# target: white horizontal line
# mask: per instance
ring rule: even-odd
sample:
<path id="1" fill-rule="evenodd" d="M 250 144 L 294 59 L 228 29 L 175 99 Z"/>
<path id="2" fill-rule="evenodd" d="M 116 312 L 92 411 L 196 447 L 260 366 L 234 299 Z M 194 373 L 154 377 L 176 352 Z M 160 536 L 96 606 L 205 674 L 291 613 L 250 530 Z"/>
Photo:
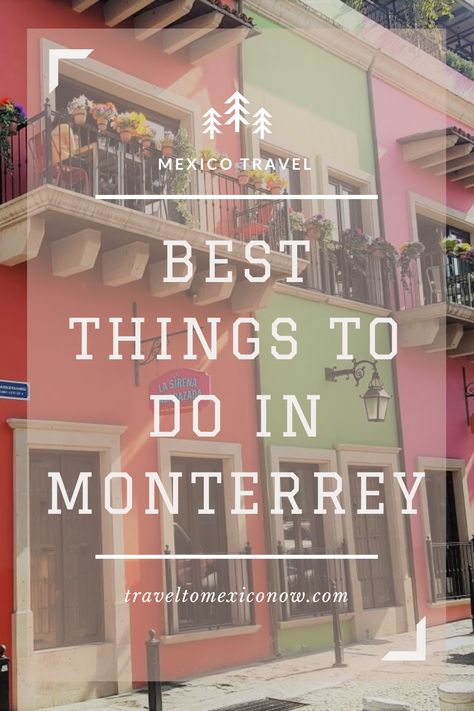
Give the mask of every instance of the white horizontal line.
<path id="1" fill-rule="evenodd" d="M 95 558 L 98 560 L 293 560 L 297 559 L 306 560 L 378 560 L 378 554 L 369 554 L 365 555 L 355 554 L 249 554 L 96 554 Z"/>
<path id="2" fill-rule="evenodd" d="M 374 200 L 378 200 L 378 195 L 329 195 L 321 194 L 309 195 L 305 194 L 289 195 L 285 194 L 275 195 L 256 194 L 252 195 L 237 194 L 233 195 L 226 194 L 222 195 L 202 195 L 160 194 L 156 195 L 150 194 L 126 194 L 122 195 L 96 194 L 95 198 L 99 200 L 162 200 L 166 201 L 171 200 L 175 201 L 192 200 L 211 200 L 246 201 L 259 200 L 270 201 L 293 200 L 330 200 L 335 201 L 350 200 L 355 201 Z"/>

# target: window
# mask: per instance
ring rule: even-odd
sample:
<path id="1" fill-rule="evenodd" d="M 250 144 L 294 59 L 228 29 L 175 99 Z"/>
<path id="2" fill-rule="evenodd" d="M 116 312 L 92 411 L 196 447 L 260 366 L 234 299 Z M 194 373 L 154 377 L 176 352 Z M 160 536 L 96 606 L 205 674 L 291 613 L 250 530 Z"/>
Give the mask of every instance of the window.
<path id="1" fill-rule="evenodd" d="M 394 605 L 394 588 L 389 535 L 388 530 L 386 504 L 384 508 L 385 513 L 380 515 L 356 513 L 360 507 L 360 480 L 357 476 L 358 467 L 349 467 L 349 473 L 355 549 L 356 554 L 378 554 L 378 560 L 357 560 L 357 572 L 361 586 L 364 609 L 370 609 L 386 607 Z M 376 487 L 382 493 L 377 501 L 373 500 L 372 506 L 385 501 L 385 485 L 377 483 Z M 364 466 L 364 472 L 376 472 L 381 470 Z"/>
<path id="2" fill-rule="evenodd" d="M 282 501 L 283 512 L 284 548 L 286 553 L 326 554 L 323 520 L 324 516 L 318 516 L 313 513 L 316 503 L 317 483 L 313 473 L 319 470 L 317 465 L 296 463 L 282 462 L 280 468 L 282 472 L 293 472 L 299 477 L 300 488 L 295 497 L 297 506 L 302 510 L 302 514 L 292 514 L 290 503 L 286 498 Z M 329 605 L 319 602 L 308 605 L 306 599 L 312 599 L 314 593 L 321 590 L 329 590 L 330 580 L 328 569 L 328 561 L 313 559 L 306 560 L 287 560 L 286 566 L 287 586 L 289 592 L 299 593 L 306 592 L 305 600 L 301 602 L 290 600 L 290 613 L 292 617 L 329 614 Z M 331 579 L 336 579 L 336 574 L 332 573 Z M 338 584 L 340 584 L 339 576 L 337 576 Z"/>
<path id="3" fill-rule="evenodd" d="M 363 229 L 363 221 L 360 201 L 354 200 L 337 200 L 333 201 L 327 201 L 326 208 L 327 213 L 326 216 L 332 220 L 335 226 L 333 239 L 337 240 L 341 238 L 343 232 L 348 229 Z M 357 187 L 330 177 L 328 194 L 344 196 L 357 195 L 361 193 Z"/>
<path id="4" fill-rule="evenodd" d="M 30 501 L 31 598 L 34 621 L 34 649 L 41 649 L 91 643 L 103 640 L 103 588 L 102 563 L 94 558 L 102 549 L 101 523 L 100 514 L 96 513 L 84 517 L 63 507 L 61 515 L 48 515 L 51 499 L 51 484 L 47 472 L 60 471 L 67 491 L 72 492 L 80 471 L 93 472 L 89 482 L 89 504 L 93 512 L 100 512 L 99 465 L 99 455 L 95 453 L 64 451 L 31 450 L 30 455 Z"/>
<path id="5" fill-rule="evenodd" d="M 180 484 L 180 501 L 179 514 L 175 516 L 173 522 L 175 551 L 179 554 L 191 554 L 195 555 L 227 552 L 227 536 L 225 518 L 224 487 L 213 479 L 209 479 L 209 507 L 215 510 L 215 514 L 209 515 L 199 514 L 198 510 L 202 505 L 202 485 L 191 483 L 191 472 L 223 472 L 223 462 L 219 459 L 209 459 L 173 457 L 171 461 L 171 471 L 183 472 Z M 194 560 L 177 560 L 176 565 L 177 585 L 191 593 L 229 591 L 229 566 L 226 560 Z M 194 603 L 180 601 L 178 605 L 178 617 L 180 631 L 187 628 L 212 627 L 230 623 L 232 619 L 231 606 L 223 604 L 215 605 L 204 602 Z"/>

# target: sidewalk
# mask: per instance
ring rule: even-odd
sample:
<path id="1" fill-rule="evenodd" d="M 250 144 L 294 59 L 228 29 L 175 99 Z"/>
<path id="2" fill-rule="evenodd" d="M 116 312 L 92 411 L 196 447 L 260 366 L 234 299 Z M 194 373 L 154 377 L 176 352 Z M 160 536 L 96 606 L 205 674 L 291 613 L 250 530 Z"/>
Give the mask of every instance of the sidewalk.
<path id="1" fill-rule="evenodd" d="M 333 668 L 334 652 L 323 652 L 277 660 L 195 679 L 165 691 L 163 695 L 163 711 L 212 711 L 237 704 L 268 698 L 297 701 L 307 704 L 308 711 L 361 711 L 363 697 L 383 697 L 408 703 L 414 711 L 439 711 L 437 686 L 445 680 L 474 680 L 474 638 L 470 620 L 427 629 L 427 662 L 383 662 L 382 659 L 389 650 L 415 649 L 415 634 L 407 634 L 351 645 L 345 649 L 346 668 Z M 55 707 L 55 711 L 125 711 L 129 709 L 148 709 L 146 693 L 134 693 L 77 704 Z"/>

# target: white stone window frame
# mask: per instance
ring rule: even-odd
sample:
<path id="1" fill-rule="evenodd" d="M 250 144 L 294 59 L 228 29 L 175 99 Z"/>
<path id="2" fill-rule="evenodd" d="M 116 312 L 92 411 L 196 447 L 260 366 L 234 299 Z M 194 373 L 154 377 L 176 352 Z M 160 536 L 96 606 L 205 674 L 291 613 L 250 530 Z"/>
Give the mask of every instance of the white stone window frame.
<path id="1" fill-rule="evenodd" d="M 462 230 L 470 234 L 470 242 L 474 247 L 474 208 L 467 212 L 463 212 L 447 206 L 420 194 L 410 191 L 408 194 L 408 204 L 411 236 L 413 242 L 420 242 L 418 228 L 418 216 L 425 217 L 445 225 L 449 224 Z M 422 269 L 420 260 L 417 260 L 417 274 L 419 285 L 418 294 L 422 306 L 424 297 L 423 288 Z"/>
<path id="2" fill-rule="evenodd" d="M 88 683 L 106 681 L 99 670 L 104 670 L 107 656 L 119 693 L 132 688 L 129 609 L 125 602 L 126 582 L 124 560 L 103 561 L 104 630 L 105 638 L 103 642 L 41 650 L 34 650 L 34 623 L 31 605 L 30 528 L 30 450 L 79 451 L 99 453 L 101 482 L 110 471 L 121 471 L 120 435 L 127 430 L 125 426 L 43 420 L 31 420 L 12 418 L 6 421 L 13 431 L 14 553 L 13 670 L 13 697 L 18 711 L 31 711 L 37 706 L 36 685 L 64 683 L 65 679 L 53 679 L 56 666 L 60 671 L 62 658 L 68 660 L 68 664 L 82 665 L 87 672 Z M 124 552 L 123 516 L 102 515 L 101 522 L 103 552 L 120 554 Z M 114 508 L 122 507 L 122 493 L 120 482 L 116 481 L 112 493 Z M 103 507 L 103 487 L 101 486 L 101 501 Z M 93 678 L 94 669 L 97 677 Z"/>
<path id="3" fill-rule="evenodd" d="M 445 458 L 420 456 L 417 459 L 417 470 L 421 472 L 432 471 L 445 474 L 449 471 L 454 472 L 454 483 L 456 506 L 456 513 L 460 539 L 469 542 L 474 534 L 474 528 L 471 523 L 470 500 L 469 496 L 468 479 L 469 470 L 464 459 Z M 426 481 L 420 488 L 421 496 L 422 522 L 425 542 L 428 537 L 432 540 Z M 436 602 L 431 599 L 431 589 L 429 564 L 427 554 L 425 549 L 426 572 L 431 605 L 445 606 L 449 604 L 449 600 L 443 600 Z M 460 600 L 456 599 L 453 603 L 459 604 Z"/>

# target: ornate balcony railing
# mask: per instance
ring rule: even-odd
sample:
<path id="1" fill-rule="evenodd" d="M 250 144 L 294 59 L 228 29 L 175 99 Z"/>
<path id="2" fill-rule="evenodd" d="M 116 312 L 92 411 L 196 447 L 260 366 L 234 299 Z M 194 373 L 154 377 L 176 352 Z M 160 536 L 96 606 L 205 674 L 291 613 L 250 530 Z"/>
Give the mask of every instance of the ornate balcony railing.
<path id="1" fill-rule="evenodd" d="M 264 240 L 274 249 L 278 250 L 278 241 L 290 238 L 288 204 L 286 200 L 266 200 L 267 190 L 257 190 L 253 185 L 241 186 L 236 178 L 227 173 L 190 168 L 188 174 L 186 160 L 182 161 L 183 170 L 177 170 L 176 155 L 167 163 L 157 148 L 144 148 L 136 138 L 125 144 L 114 130 L 100 133 L 94 124 L 76 126 L 70 117 L 53 112 L 46 103 L 45 110 L 36 115 L 9 140 L 11 161 L 0 157 L 0 200 L 2 204 L 41 185 L 50 184 L 87 196 L 104 195 L 118 195 L 117 199 L 107 201 L 152 215 L 164 220 L 171 220 L 210 233 L 243 241 L 254 239 Z M 191 198 L 173 200 L 174 194 L 191 196 Z M 205 199 L 193 200 L 192 195 L 206 196 Z"/>
<path id="2" fill-rule="evenodd" d="M 445 47 L 469 62 L 474 62 L 474 15 L 471 10 L 459 3 L 452 17 L 442 17 L 438 22 L 438 27 L 443 33 L 417 27 L 417 23 L 412 3 L 401 3 L 396 0 L 381 2 L 374 0 L 365 0 L 362 11 L 364 15 L 386 28 L 398 33 L 406 40 L 419 47 L 424 51 L 440 59 L 444 58 Z"/>
<path id="3" fill-rule="evenodd" d="M 166 592 L 173 592 L 173 600 L 166 602 L 168 633 L 173 634 L 193 630 L 243 626 L 255 624 L 255 607 L 253 599 L 233 602 L 226 596 L 233 591 L 240 594 L 243 589 L 246 594 L 253 591 L 253 559 L 200 559 L 178 560 L 171 557 L 165 559 Z M 247 545 L 244 553 L 251 554 L 251 548 Z M 165 553 L 170 554 L 170 549 L 166 546 Z"/>
<path id="4" fill-rule="evenodd" d="M 457 305 L 462 305 L 474 308 L 474 265 L 470 260 L 461 256 L 446 254 L 440 250 L 423 253 L 419 260 L 411 262 L 408 272 L 403 278 L 403 283 L 401 291 L 401 307 L 407 309 L 420 306 L 446 302 Z"/>
<path id="5" fill-rule="evenodd" d="M 427 552 L 430 576 L 432 602 L 444 600 L 468 597 L 470 593 L 469 586 L 469 566 L 474 567 L 474 538 L 468 542 L 432 542 L 428 537 L 427 542 Z"/>
<path id="6" fill-rule="evenodd" d="M 286 591 L 289 597 L 287 603 L 281 603 L 281 619 L 286 620 L 301 617 L 317 617 L 331 614 L 331 601 L 314 600 L 315 593 L 323 593 L 331 590 L 331 584 L 335 581 L 335 588 L 338 593 L 347 593 L 347 598 L 338 601 L 339 612 L 352 612 L 352 598 L 350 584 L 350 578 L 347 561 L 338 559 L 334 560 L 309 558 L 309 554 L 328 554 L 327 549 L 309 547 L 304 549 L 284 548 L 283 544 L 279 543 L 277 553 L 282 554 L 308 555 L 308 560 L 300 559 L 279 560 L 279 583 L 281 592 Z M 340 552 L 347 552 L 343 545 Z"/>

